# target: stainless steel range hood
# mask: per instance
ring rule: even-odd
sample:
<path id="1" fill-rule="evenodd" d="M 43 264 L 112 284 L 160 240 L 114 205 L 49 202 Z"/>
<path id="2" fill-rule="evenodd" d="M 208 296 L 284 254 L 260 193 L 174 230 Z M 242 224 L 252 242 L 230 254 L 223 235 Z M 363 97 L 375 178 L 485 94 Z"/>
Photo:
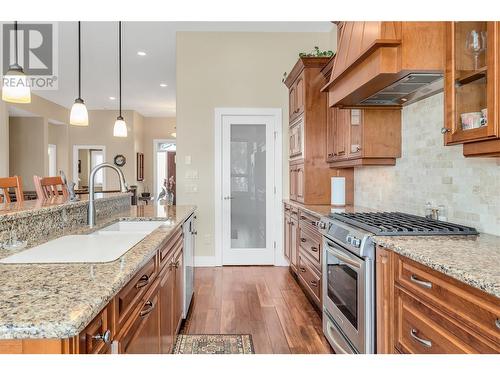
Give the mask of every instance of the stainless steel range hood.
<path id="1" fill-rule="evenodd" d="M 389 86 L 360 102 L 361 105 L 372 106 L 396 106 L 410 104 L 435 94 L 443 90 L 443 75 L 438 73 L 410 73 L 404 77 Z"/>

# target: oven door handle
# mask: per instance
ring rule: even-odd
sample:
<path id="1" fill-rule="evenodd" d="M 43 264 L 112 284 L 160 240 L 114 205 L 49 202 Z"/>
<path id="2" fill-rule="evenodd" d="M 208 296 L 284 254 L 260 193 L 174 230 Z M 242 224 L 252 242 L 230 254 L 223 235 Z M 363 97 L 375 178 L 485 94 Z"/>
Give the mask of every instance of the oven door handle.
<path id="1" fill-rule="evenodd" d="M 360 263 L 354 260 L 348 256 L 343 253 L 339 251 L 329 242 L 327 242 L 327 251 L 337 258 L 341 261 L 346 263 L 347 264 L 359 269 L 361 267 Z"/>

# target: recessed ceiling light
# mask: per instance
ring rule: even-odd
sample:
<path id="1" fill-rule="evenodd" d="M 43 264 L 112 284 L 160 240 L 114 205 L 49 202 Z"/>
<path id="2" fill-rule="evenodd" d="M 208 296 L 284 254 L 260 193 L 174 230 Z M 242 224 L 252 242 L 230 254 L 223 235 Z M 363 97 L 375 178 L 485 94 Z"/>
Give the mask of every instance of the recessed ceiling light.
<path id="1" fill-rule="evenodd" d="M 138 51 L 137 54 L 137 55 L 142 56 L 146 56 L 146 52 L 142 51 Z"/>
<path id="2" fill-rule="evenodd" d="M 169 86 L 165 83 L 160 83 L 160 87 L 166 87 Z"/>
<path id="3" fill-rule="evenodd" d="M 115 100 L 116 98 L 112 96 L 110 96 L 109 99 L 111 100 Z"/>

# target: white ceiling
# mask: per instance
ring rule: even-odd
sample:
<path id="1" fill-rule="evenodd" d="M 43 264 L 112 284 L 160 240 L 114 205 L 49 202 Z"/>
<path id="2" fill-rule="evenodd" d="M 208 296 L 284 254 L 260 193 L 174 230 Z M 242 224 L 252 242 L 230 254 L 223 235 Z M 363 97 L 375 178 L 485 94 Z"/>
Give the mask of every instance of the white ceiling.
<path id="1" fill-rule="evenodd" d="M 123 108 L 136 110 L 145 116 L 175 116 L 176 97 L 175 36 L 177 31 L 230 31 L 253 32 L 328 32 L 331 28 L 331 22 L 123 22 Z M 82 22 L 82 96 L 89 109 L 114 109 L 118 107 L 118 22 Z M 55 91 L 37 91 L 36 94 L 61 105 L 70 108 L 77 95 L 77 22 L 58 22 L 59 48 L 58 52 L 59 60 L 58 83 L 59 89 Z M 147 56 L 137 56 L 138 51 L 145 51 Z M 160 87 L 160 83 L 167 83 L 167 88 Z M 110 96 L 116 97 L 115 101 L 109 100 Z"/>

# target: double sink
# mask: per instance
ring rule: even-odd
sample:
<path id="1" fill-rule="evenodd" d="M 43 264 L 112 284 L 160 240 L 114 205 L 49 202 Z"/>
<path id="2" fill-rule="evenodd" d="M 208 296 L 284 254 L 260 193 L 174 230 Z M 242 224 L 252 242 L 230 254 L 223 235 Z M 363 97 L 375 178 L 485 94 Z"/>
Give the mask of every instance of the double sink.
<path id="1" fill-rule="evenodd" d="M 156 229 L 163 225 L 169 225 L 169 222 L 161 221 L 120 221 L 86 235 L 67 235 L 1 259 L 0 263 L 7 264 L 29 264 L 64 263 L 105 263 L 114 261 L 118 259 L 139 242 Z"/>

